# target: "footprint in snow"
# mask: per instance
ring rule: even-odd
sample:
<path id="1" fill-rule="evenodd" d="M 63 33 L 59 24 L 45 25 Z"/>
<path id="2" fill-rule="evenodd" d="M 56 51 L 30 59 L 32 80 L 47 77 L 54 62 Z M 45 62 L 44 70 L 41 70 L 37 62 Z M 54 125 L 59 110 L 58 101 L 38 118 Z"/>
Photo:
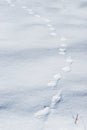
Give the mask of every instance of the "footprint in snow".
<path id="1" fill-rule="evenodd" d="M 53 80 L 55 81 L 50 81 L 47 86 L 50 87 L 56 87 L 57 85 L 57 81 Z"/>
<path id="2" fill-rule="evenodd" d="M 56 105 L 61 101 L 62 97 L 61 91 L 60 91 L 55 95 L 53 96 L 51 102 L 51 106 L 50 106 L 52 109 L 55 108 Z"/>
<path id="3" fill-rule="evenodd" d="M 61 48 L 63 47 L 59 48 L 59 54 L 64 55 L 66 54 L 66 48 Z"/>
<path id="4" fill-rule="evenodd" d="M 70 72 L 71 71 L 71 67 L 70 66 L 66 66 L 61 69 L 65 72 Z"/>
<path id="5" fill-rule="evenodd" d="M 67 39 L 64 37 L 63 37 L 59 40 L 62 42 L 66 42 Z"/>
<path id="6" fill-rule="evenodd" d="M 55 80 L 59 81 L 62 77 L 61 74 L 56 74 L 53 76 Z"/>
<path id="7" fill-rule="evenodd" d="M 66 60 L 66 61 L 68 64 L 72 64 L 73 62 L 73 60 L 70 55 Z"/>
<path id="8" fill-rule="evenodd" d="M 27 9 L 27 7 L 26 6 L 22 6 L 23 9 Z"/>
<path id="9" fill-rule="evenodd" d="M 66 55 L 66 52 L 64 51 L 59 51 L 59 55 Z"/>
<path id="10" fill-rule="evenodd" d="M 36 112 L 34 116 L 37 118 L 43 118 L 47 117 L 50 113 L 50 108 L 48 107 L 43 108 L 45 109 L 40 110 L 37 112 Z"/>
<path id="11" fill-rule="evenodd" d="M 67 47 L 67 44 L 63 43 L 60 45 L 60 47 L 65 48 Z"/>
<path id="12" fill-rule="evenodd" d="M 56 74 L 52 77 L 54 78 L 53 81 L 49 82 L 47 86 L 50 87 L 57 87 L 57 85 L 59 81 L 59 79 L 60 81 L 62 77 L 61 74 Z"/>
<path id="13" fill-rule="evenodd" d="M 66 54 L 66 50 L 67 44 L 64 42 L 66 42 L 66 38 L 62 37 L 60 40 L 61 42 L 59 50 L 59 54 L 61 55 L 65 55 Z"/>
<path id="14" fill-rule="evenodd" d="M 55 28 L 54 27 L 50 27 L 49 30 L 51 31 L 55 31 Z"/>
<path id="15" fill-rule="evenodd" d="M 58 35 L 54 32 L 50 33 L 51 36 L 56 36 Z"/>

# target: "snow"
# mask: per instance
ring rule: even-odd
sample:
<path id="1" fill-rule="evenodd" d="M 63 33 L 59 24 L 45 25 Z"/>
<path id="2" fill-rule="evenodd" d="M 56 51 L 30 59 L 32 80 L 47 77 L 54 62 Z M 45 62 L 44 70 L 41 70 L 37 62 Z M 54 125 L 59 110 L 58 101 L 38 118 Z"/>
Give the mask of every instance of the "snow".
<path id="1" fill-rule="evenodd" d="M 61 95 L 61 91 L 60 90 L 57 94 L 52 97 L 51 106 L 51 108 L 55 108 L 56 104 L 60 102 L 62 97 Z"/>
<path id="2" fill-rule="evenodd" d="M 63 36 L 60 40 L 63 42 L 66 42 L 68 40 L 64 37 Z M 65 44 L 63 44 L 64 46 L 65 48 Z"/>
<path id="3" fill-rule="evenodd" d="M 86 0 L 50 0 L 21 0 L 0 0 L 0 130 L 63 130 L 87 130 L 87 70 L 87 60 L 87 22 L 87 4 Z"/>
<path id="4" fill-rule="evenodd" d="M 62 78 L 61 74 L 55 74 L 54 77 L 55 80 L 60 80 Z"/>
<path id="5" fill-rule="evenodd" d="M 73 62 L 73 60 L 70 55 L 66 60 L 68 64 L 72 64 Z"/>
<path id="6" fill-rule="evenodd" d="M 55 81 L 52 81 L 48 83 L 48 87 L 55 87 L 57 83 L 56 79 Z"/>
<path id="7" fill-rule="evenodd" d="M 35 117 L 39 118 L 43 117 L 43 118 L 49 115 L 50 113 L 50 109 L 51 108 L 48 107 L 44 108 L 44 109 L 39 111 L 35 113 Z"/>
<path id="8" fill-rule="evenodd" d="M 67 44 L 63 43 L 62 42 L 61 47 L 66 48 L 67 46 Z"/>
<path id="9" fill-rule="evenodd" d="M 61 69 L 65 72 L 70 72 L 71 71 L 71 67 L 70 66 L 66 66 Z"/>

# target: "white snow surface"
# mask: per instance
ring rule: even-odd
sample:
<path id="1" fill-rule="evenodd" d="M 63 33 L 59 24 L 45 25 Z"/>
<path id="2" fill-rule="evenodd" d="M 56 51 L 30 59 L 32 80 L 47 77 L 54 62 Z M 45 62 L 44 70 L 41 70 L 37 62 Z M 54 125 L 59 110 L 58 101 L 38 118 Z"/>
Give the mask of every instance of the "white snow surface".
<path id="1" fill-rule="evenodd" d="M 87 130 L 87 59 L 87 0 L 0 0 L 0 130 Z M 50 107 L 53 101 L 56 105 L 52 108 Z M 56 94 L 61 91 L 61 96 Z M 37 118 L 37 116 L 41 116 L 41 119 Z M 78 113 L 78 118 L 76 117 Z"/>

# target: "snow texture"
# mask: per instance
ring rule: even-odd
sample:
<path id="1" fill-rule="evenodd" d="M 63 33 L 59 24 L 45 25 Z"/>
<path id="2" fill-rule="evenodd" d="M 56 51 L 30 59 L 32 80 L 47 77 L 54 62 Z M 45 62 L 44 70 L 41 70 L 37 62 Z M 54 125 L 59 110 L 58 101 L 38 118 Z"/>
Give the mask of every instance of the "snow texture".
<path id="1" fill-rule="evenodd" d="M 87 0 L 0 0 L 0 130 L 87 130 L 87 67 L 87 10 Z"/>

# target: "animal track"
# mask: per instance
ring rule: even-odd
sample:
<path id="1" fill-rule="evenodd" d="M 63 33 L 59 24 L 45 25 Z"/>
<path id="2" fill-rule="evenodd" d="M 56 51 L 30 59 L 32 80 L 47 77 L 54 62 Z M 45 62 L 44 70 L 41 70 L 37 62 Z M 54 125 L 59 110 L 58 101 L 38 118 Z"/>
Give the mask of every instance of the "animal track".
<path id="1" fill-rule="evenodd" d="M 66 66 L 61 69 L 65 72 L 70 72 L 71 71 L 71 67 L 70 66 Z"/>
<path id="2" fill-rule="evenodd" d="M 37 118 L 43 118 L 47 117 L 50 113 L 50 109 L 51 108 L 47 107 L 43 109 L 38 111 L 39 112 L 36 112 L 34 116 Z"/>
<path id="3" fill-rule="evenodd" d="M 56 107 L 56 103 L 57 104 L 61 101 L 62 97 L 61 94 L 62 96 L 62 92 L 57 90 L 59 92 L 55 92 L 57 93 L 52 97 L 51 101 L 51 105 L 50 103 L 49 107 L 46 107 L 41 110 L 38 111 L 33 115 L 37 118 L 45 118 L 46 116 L 47 120 L 51 112 L 51 109 L 53 109 Z M 25 10 L 30 15 L 32 15 L 36 18 L 43 19 L 43 22 L 44 20 L 46 26 L 50 32 L 49 33 L 50 36 L 55 38 L 56 36 L 57 38 L 57 35 L 55 27 L 51 24 L 51 20 L 50 19 L 45 17 L 45 18 L 39 14 L 34 12 L 32 8 L 28 8 L 27 6 L 21 6 L 21 8 Z M 67 51 L 67 46 L 66 41 L 68 40 L 64 37 L 61 37 L 60 40 L 59 54 L 62 55 L 66 55 Z M 53 80 L 48 83 L 47 86 L 50 87 L 57 87 L 59 81 L 62 79 L 63 75 L 61 75 L 61 73 L 56 72 L 58 73 L 53 76 Z M 66 72 L 70 72 L 71 70 L 71 65 L 73 62 L 72 58 L 70 57 L 72 56 L 68 56 L 66 59 L 67 66 L 66 64 L 61 70 L 62 73 Z M 15 7 L 15 4 L 10 1 L 11 0 L 6 0 L 7 2 L 11 7 Z"/>
<path id="4" fill-rule="evenodd" d="M 60 91 L 55 95 L 53 96 L 51 102 L 51 106 L 50 106 L 52 109 L 55 108 L 56 104 L 60 102 L 62 98 L 62 92 Z"/>

